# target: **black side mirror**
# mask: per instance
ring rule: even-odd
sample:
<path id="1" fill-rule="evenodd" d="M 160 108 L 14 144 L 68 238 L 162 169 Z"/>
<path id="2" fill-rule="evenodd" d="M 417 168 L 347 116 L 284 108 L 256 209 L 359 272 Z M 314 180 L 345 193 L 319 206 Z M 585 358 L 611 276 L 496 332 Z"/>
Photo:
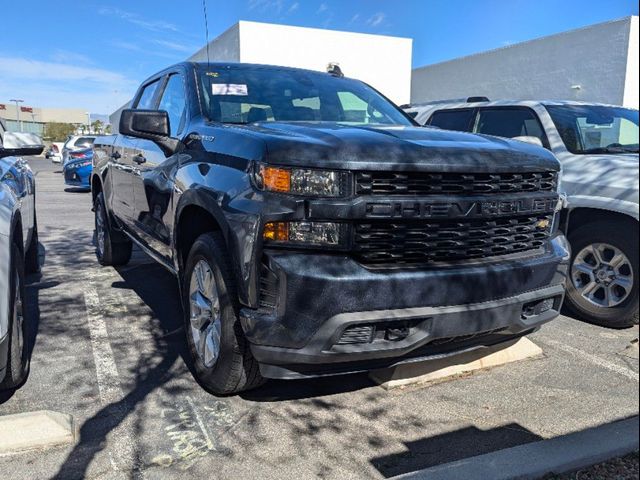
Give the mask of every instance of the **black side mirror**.
<path id="1" fill-rule="evenodd" d="M 36 135 L 29 133 L 5 132 L 0 138 L 0 158 L 11 156 L 23 156 L 40 155 L 44 149 L 41 139 Z"/>
<path id="2" fill-rule="evenodd" d="M 172 155 L 179 149 L 181 142 L 174 138 L 170 137 L 170 123 L 167 111 L 128 109 L 123 110 L 120 118 L 119 131 L 121 134 L 150 140 L 157 144 L 166 156 Z"/>

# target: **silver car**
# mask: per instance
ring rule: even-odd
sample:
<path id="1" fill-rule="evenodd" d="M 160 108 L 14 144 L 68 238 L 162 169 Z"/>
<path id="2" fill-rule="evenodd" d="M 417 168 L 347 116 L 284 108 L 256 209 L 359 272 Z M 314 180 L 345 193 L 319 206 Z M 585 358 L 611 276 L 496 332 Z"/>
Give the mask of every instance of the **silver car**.
<path id="1" fill-rule="evenodd" d="M 4 126 L 0 120 L 0 390 L 13 389 L 20 386 L 27 376 L 29 367 L 29 352 L 27 339 L 29 338 L 29 319 L 24 310 L 24 274 L 39 271 L 37 224 L 35 210 L 35 178 L 27 162 L 19 155 L 34 155 L 42 153 L 43 147 L 39 138 L 31 134 L 21 134 L 6 132 Z"/>
<path id="2" fill-rule="evenodd" d="M 563 172 L 561 189 L 567 194 L 569 204 L 564 213 L 563 226 L 573 250 L 570 277 L 567 287 L 566 305 L 579 317 L 593 323 L 616 328 L 631 326 L 638 319 L 640 274 L 638 221 L 639 217 L 639 129 L 638 110 L 609 105 L 571 101 L 490 101 L 484 97 L 471 97 L 465 100 L 435 102 L 405 107 L 405 111 L 420 124 L 452 130 L 459 130 L 518 139 L 543 146 L 552 151 L 562 164 Z"/>

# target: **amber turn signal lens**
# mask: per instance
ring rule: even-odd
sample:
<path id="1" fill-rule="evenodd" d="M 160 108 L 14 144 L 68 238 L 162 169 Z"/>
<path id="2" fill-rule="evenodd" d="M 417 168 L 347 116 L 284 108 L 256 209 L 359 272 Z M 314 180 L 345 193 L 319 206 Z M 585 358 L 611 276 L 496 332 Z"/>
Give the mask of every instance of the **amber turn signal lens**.
<path id="1" fill-rule="evenodd" d="M 267 190 L 279 192 L 289 192 L 291 184 L 291 176 L 288 170 L 273 167 L 261 166 L 261 174 L 265 189 Z"/>
<path id="2" fill-rule="evenodd" d="M 288 241 L 289 235 L 289 231 L 287 222 L 269 222 L 265 224 L 263 232 L 263 240 L 280 241 Z"/>

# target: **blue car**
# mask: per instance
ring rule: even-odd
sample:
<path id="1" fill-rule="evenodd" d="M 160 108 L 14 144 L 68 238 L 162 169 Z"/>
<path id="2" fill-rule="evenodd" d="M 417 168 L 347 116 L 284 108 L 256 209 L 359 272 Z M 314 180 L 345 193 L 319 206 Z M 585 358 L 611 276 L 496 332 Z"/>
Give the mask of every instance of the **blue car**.
<path id="1" fill-rule="evenodd" d="M 68 162 L 64 165 L 63 172 L 66 185 L 78 188 L 90 190 L 90 180 L 92 169 L 93 150 L 90 148 L 69 152 L 69 157 Z"/>

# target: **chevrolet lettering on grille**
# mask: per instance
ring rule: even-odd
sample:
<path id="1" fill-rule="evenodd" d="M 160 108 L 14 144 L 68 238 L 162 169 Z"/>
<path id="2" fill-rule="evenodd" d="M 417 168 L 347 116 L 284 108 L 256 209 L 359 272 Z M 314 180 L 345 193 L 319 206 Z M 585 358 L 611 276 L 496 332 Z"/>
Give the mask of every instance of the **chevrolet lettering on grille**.
<path id="1" fill-rule="evenodd" d="M 557 202 L 557 196 L 528 198 L 512 200 L 467 201 L 451 202 L 405 201 L 366 202 L 366 218 L 403 218 L 410 219 L 433 218 L 450 218 L 497 217 L 507 215 L 552 212 Z"/>

